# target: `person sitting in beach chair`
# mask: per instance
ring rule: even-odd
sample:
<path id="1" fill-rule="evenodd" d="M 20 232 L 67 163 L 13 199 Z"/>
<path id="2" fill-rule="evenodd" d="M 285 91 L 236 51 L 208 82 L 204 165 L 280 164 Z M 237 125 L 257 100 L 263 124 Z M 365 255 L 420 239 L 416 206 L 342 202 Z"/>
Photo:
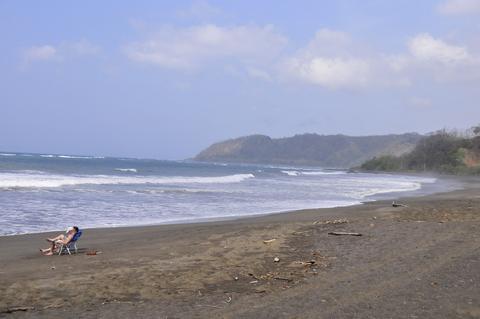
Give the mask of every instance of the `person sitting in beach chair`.
<path id="1" fill-rule="evenodd" d="M 51 243 L 51 247 L 44 249 L 40 249 L 41 253 L 47 256 L 52 255 L 55 253 L 61 254 L 65 249 L 71 255 L 70 248 L 74 248 L 77 252 L 76 242 L 82 233 L 77 226 L 72 226 L 67 228 L 66 234 L 61 234 L 53 238 L 47 238 L 46 240 Z"/>

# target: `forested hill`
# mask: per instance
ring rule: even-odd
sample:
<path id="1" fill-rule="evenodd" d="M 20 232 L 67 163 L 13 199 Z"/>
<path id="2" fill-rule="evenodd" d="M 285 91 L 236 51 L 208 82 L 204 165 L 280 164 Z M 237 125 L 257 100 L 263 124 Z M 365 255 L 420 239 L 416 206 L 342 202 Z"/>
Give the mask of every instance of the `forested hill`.
<path id="1" fill-rule="evenodd" d="M 474 136 L 468 137 L 462 136 L 444 131 L 439 131 L 421 139 L 413 150 L 400 156 L 378 156 L 362 164 L 360 168 L 367 171 L 427 171 L 454 174 L 480 174 L 480 127 L 473 128 Z"/>
<path id="2" fill-rule="evenodd" d="M 264 135 L 254 135 L 227 140 L 212 145 L 198 154 L 193 160 L 208 162 L 227 162 L 296 165 L 311 165 L 332 168 L 349 168 L 353 166 L 357 166 L 371 158 L 386 155 L 399 156 L 413 150 L 417 142 L 421 139 L 421 135 L 414 133 L 408 133 L 399 135 L 357 136 L 306 134 L 283 138 L 274 139 Z"/>

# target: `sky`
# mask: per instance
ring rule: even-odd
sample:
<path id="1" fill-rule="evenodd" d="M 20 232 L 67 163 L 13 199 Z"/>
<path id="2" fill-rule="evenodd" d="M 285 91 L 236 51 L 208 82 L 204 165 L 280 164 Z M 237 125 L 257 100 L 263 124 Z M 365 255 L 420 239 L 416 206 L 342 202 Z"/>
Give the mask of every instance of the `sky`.
<path id="1" fill-rule="evenodd" d="M 305 133 L 367 135 L 413 132 L 425 133 L 444 128 L 466 129 L 480 122 L 480 0 L 399 0 L 275 1 L 212 1 L 44 1 L 0 0 L 0 150 L 7 151 L 171 159 L 190 158 L 212 143 L 244 135 L 259 134 L 282 137 Z"/>

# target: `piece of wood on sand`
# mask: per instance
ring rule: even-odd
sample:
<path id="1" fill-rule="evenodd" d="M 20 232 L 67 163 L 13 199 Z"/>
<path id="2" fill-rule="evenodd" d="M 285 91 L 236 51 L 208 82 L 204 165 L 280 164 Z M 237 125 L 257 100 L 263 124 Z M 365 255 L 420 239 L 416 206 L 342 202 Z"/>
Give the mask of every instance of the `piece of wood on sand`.
<path id="1" fill-rule="evenodd" d="M 340 236 L 344 235 L 357 236 L 362 236 L 362 234 L 361 233 L 351 232 L 330 232 L 327 234 L 331 235 Z"/>
<path id="2" fill-rule="evenodd" d="M 274 239 L 264 240 L 263 243 L 265 244 L 269 244 L 274 242 L 275 240 L 276 242 L 276 238 L 272 238 Z"/>
<path id="3" fill-rule="evenodd" d="M 4 311 L 1 312 L 5 313 L 24 312 L 31 310 L 33 310 L 36 308 L 29 306 L 25 306 L 23 307 L 15 307 L 9 308 Z"/>
<path id="4" fill-rule="evenodd" d="M 407 205 L 398 203 L 397 204 L 394 200 L 392 203 L 392 207 L 408 207 Z"/>

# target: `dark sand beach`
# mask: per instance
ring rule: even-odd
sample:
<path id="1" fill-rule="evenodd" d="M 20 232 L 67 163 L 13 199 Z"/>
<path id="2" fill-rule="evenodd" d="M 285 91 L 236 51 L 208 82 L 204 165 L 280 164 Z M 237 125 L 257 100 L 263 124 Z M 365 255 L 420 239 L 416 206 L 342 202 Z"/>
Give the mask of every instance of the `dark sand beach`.
<path id="1" fill-rule="evenodd" d="M 480 318 L 480 191 L 478 180 L 472 179 L 464 190 L 398 200 L 409 207 L 391 207 L 391 201 L 370 202 L 362 205 L 329 209 L 315 209 L 258 217 L 207 223 L 104 229 L 86 229 L 79 243 L 80 253 L 73 256 L 42 257 L 37 248 L 46 247 L 45 239 L 52 233 L 0 237 L 0 317 L 13 318 L 321 318 Z M 327 234 L 334 231 L 357 232 L 363 236 L 336 236 Z M 94 256 L 84 253 L 93 250 L 102 252 Z"/>

